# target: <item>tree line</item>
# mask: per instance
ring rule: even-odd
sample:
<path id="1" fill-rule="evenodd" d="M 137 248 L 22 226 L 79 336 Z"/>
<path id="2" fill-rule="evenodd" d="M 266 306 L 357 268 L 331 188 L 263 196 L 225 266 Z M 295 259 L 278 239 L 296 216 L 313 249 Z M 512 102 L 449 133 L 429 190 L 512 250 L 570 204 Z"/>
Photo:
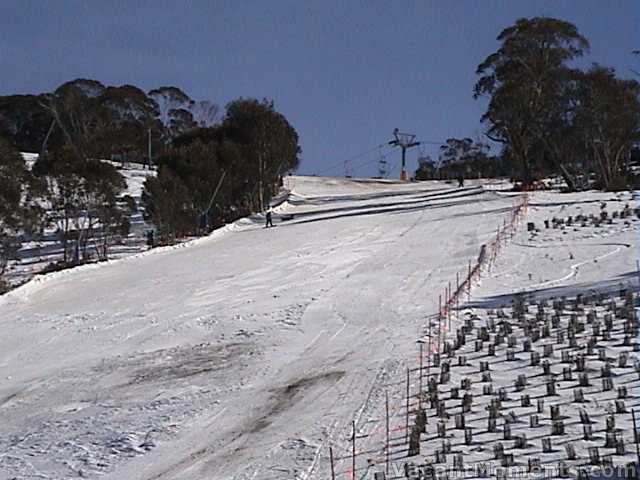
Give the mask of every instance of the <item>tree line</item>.
<path id="1" fill-rule="evenodd" d="M 437 161 L 426 155 L 418 159 L 418 168 L 415 174 L 416 180 L 450 180 L 462 177 L 471 178 L 492 178 L 509 175 L 510 171 L 509 165 L 501 155 L 492 155 L 488 143 L 468 138 L 450 138 L 440 147 Z"/>
<path id="2" fill-rule="evenodd" d="M 177 138 L 158 160 L 158 175 L 147 180 L 142 198 L 146 217 L 157 227 L 160 241 L 164 243 L 173 241 L 176 237 L 201 233 L 265 208 L 279 188 L 284 175 L 298 168 L 300 150 L 297 133 L 284 116 L 275 110 L 273 102 L 267 100 L 239 99 L 226 105 L 226 114 L 220 124 L 206 128 L 199 128 Z"/>
<path id="3" fill-rule="evenodd" d="M 0 96 L 0 136 L 10 140 L 19 151 L 44 153 L 70 145 L 80 156 L 109 158 L 115 156 L 136 161 L 148 161 L 148 138 L 153 139 L 152 151 L 160 150 L 173 139 L 195 128 L 212 126 L 217 123 L 220 109 L 216 104 L 210 101 L 195 101 L 177 87 L 165 86 L 146 92 L 133 85 L 107 86 L 96 80 L 78 79 L 63 84 L 52 92 L 35 95 L 16 95 Z"/>
<path id="4" fill-rule="evenodd" d="M 222 116 L 218 105 L 208 101 L 194 101 L 177 87 L 163 87 L 146 92 L 134 86 L 106 86 L 95 80 L 80 79 L 65 83 L 52 92 L 38 95 L 15 95 L 0 97 L 0 280 L 10 260 L 15 259 L 23 240 L 41 238 L 53 229 L 62 249 L 61 262 L 49 267 L 53 269 L 90 261 L 108 259 L 111 244 L 129 234 L 131 216 L 137 208 L 135 201 L 126 194 L 126 183 L 119 169 L 125 162 L 137 162 L 157 169 L 157 176 L 149 176 L 144 186 L 142 207 L 144 215 L 158 230 L 153 243 L 168 243 L 187 235 L 201 234 L 224 223 L 263 208 L 277 189 L 283 175 L 297 167 L 300 150 L 297 132 L 269 100 L 239 99 L 228 104 Z M 27 165 L 19 151 L 39 152 L 38 160 L 32 165 Z"/>
<path id="5" fill-rule="evenodd" d="M 508 172 L 525 187 L 549 175 L 561 175 L 570 191 L 594 186 L 608 190 L 621 190 L 636 182 L 631 166 L 639 160 L 638 143 L 640 139 L 640 85 L 636 80 L 620 78 L 614 69 L 596 64 L 586 69 L 577 68 L 574 64 L 590 50 L 589 41 L 570 22 L 546 17 L 519 20 L 496 37 L 501 46 L 483 61 L 475 70 L 478 78 L 473 91 L 474 99 L 484 98 L 489 102 L 482 119 L 487 138 L 501 146 L 499 155 L 493 157 L 483 150 L 483 144 L 466 139 L 451 139 L 442 147 L 439 162 L 423 161 L 417 173 L 421 177 L 433 175 L 434 166 L 441 164 L 447 172 Z"/>

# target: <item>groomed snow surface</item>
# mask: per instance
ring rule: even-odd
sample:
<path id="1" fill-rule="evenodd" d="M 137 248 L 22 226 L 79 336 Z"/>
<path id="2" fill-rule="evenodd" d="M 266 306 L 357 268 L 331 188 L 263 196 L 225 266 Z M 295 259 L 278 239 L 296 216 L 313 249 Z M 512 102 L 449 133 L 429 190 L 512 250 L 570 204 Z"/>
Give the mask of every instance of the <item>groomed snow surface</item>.
<path id="1" fill-rule="evenodd" d="M 403 438 L 405 391 L 405 369 L 418 367 L 417 343 L 438 307 L 438 295 L 477 258 L 481 245 L 490 241 L 519 198 L 473 182 L 461 189 L 442 182 L 404 183 L 289 176 L 290 198 L 275 209 L 275 228 L 264 229 L 261 217 L 242 220 L 204 239 L 176 248 L 157 249 L 113 262 L 55 273 L 32 282 L 0 298 L 2 329 L 0 340 L 0 479 L 252 479 L 330 478 L 329 445 L 333 448 L 337 479 L 350 479 L 352 421 L 356 426 L 358 479 L 383 468 L 385 436 L 385 390 L 391 402 L 394 437 Z M 487 318 L 487 310 L 509 305 L 511 292 L 535 290 L 539 296 L 571 295 L 579 291 L 617 289 L 620 281 L 637 287 L 635 271 L 637 220 L 616 220 L 610 225 L 545 230 L 543 219 L 599 212 L 603 200 L 610 212 L 634 204 L 629 194 L 584 193 L 567 195 L 543 192 L 531 194 L 527 219 L 542 230 L 536 235 L 526 232 L 524 225 L 473 289 L 469 305 L 452 319 L 454 330 L 473 314 Z M 406 460 L 406 445 L 398 440 L 393 457 L 399 468 Z M 519 369 L 505 371 L 504 384 L 512 384 Z M 487 453 L 502 434 L 484 438 Z M 629 409 L 637 402 L 631 383 Z M 414 395 L 419 384 L 414 374 L 410 388 Z M 617 423 L 629 429 L 628 414 Z M 423 451 L 416 464 L 434 455 Z"/>

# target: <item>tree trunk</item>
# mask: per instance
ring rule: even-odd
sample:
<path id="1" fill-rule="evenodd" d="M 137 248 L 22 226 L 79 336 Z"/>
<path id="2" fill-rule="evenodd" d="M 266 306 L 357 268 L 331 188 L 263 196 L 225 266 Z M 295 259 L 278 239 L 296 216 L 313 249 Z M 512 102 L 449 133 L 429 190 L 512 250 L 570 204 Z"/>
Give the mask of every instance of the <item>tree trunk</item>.
<path id="1" fill-rule="evenodd" d="M 48 141 L 53 130 L 56 124 L 56 120 L 54 119 L 53 119 L 45 137 L 41 146 L 40 155 L 41 158 L 45 153 L 47 148 Z"/>
<path id="2" fill-rule="evenodd" d="M 264 197 L 263 192 L 264 194 L 263 177 L 263 165 L 262 154 L 260 153 L 258 154 L 259 166 L 259 196 L 260 212 L 264 212 Z"/>
<path id="3" fill-rule="evenodd" d="M 576 190 L 576 185 L 575 181 L 573 177 L 568 171 L 564 165 L 560 165 L 562 176 L 564 180 L 567 185 L 569 192 L 575 192 Z"/>

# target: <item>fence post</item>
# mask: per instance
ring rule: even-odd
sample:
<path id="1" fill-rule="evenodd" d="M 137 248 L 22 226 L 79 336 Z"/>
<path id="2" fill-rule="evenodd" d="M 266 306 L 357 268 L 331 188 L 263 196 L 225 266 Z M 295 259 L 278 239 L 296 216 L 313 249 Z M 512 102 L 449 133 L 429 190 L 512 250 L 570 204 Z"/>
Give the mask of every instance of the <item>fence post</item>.
<path id="1" fill-rule="evenodd" d="M 636 445 L 636 449 L 637 459 L 638 466 L 640 466 L 640 448 L 638 434 L 637 426 L 636 422 L 635 409 L 632 409 L 632 414 L 634 433 L 634 441 Z"/>
<path id="2" fill-rule="evenodd" d="M 438 318 L 438 353 L 440 353 L 440 344 L 441 334 L 442 314 L 442 295 L 439 295 L 439 299 Z"/>
<path id="3" fill-rule="evenodd" d="M 448 293 L 447 312 L 448 324 L 448 328 L 447 332 L 451 330 L 451 314 L 452 300 L 453 296 L 452 295 L 451 283 L 449 280 L 448 287 Z"/>
<path id="4" fill-rule="evenodd" d="M 386 417 L 386 476 L 389 477 L 390 461 L 390 450 L 389 452 L 390 444 L 389 437 L 390 437 L 389 414 L 389 405 L 388 392 L 389 391 L 385 390 Z"/>
<path id="5" fill-rule="evenodd" d="M 459 321 L 459 314 L 460 316 L 459 309 L 459 299 L 460 293 L 459 276 L 459 272 L 456 272 L 456 292 L 455 296 L 456 304 L 456 320 Z"/>
<path id="6" fill-rule="evenodd" d="M 422 386 L 423 364 L 423 343 L 419 342 L 419 382 L 418 405 L 419 411 L 422 407 Z"/>
<path id="7" fill-rule="evenodd" d="M 468 265 L 468 273 L 467 280 L 468 284 L 467 285 L 468 301 L 470 301 L 470 296 L 472 279 L 471 276 L 472 276 L 471 269 L 471 260 L 469 260 Z"/>
<path id="8" fill-rule="evenodd" d="M 409 419 L 410 397 L 410 372 L 407 366 L 406 375 L 406 408 L 405 443 L 408 442 L 409 426 Z"/>
<path id="9" fill-rule="evenodd" d="M 331 471 L 331 479 L 334 480 L 335 480 L 335 474 L 334 461 L 333 450 L 331 446 L 329 448 L 330 459 Z"/>
<path id="10" fill-rule="evenodd" d="M 355 445 L 356 437 L 356 426 L 355 419 L 352 423 L 353 432 L 352 439 L 352 480 L 356 480 L 356 449 Z"/>

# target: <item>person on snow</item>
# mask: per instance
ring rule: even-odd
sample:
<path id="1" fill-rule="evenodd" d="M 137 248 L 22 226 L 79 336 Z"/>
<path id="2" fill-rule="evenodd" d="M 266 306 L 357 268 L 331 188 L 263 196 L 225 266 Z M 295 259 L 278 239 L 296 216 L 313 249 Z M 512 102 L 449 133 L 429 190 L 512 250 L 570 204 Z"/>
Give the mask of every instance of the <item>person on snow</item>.
<path id="1" fill-rule="evenodd" d="M 459 188 L 462 188 L 464 185 L 464 176 L 462 175 L 461 174 L 458 178 Z"/>
<path id="2" fill-rule="evenodd" d="M 272 210 L 270 209 L 268 209 L 265 216 L 266 220 L 266 223 L 265 228 L 271 227 L 275 226 L 273 225 L 272 216 Z"/>

